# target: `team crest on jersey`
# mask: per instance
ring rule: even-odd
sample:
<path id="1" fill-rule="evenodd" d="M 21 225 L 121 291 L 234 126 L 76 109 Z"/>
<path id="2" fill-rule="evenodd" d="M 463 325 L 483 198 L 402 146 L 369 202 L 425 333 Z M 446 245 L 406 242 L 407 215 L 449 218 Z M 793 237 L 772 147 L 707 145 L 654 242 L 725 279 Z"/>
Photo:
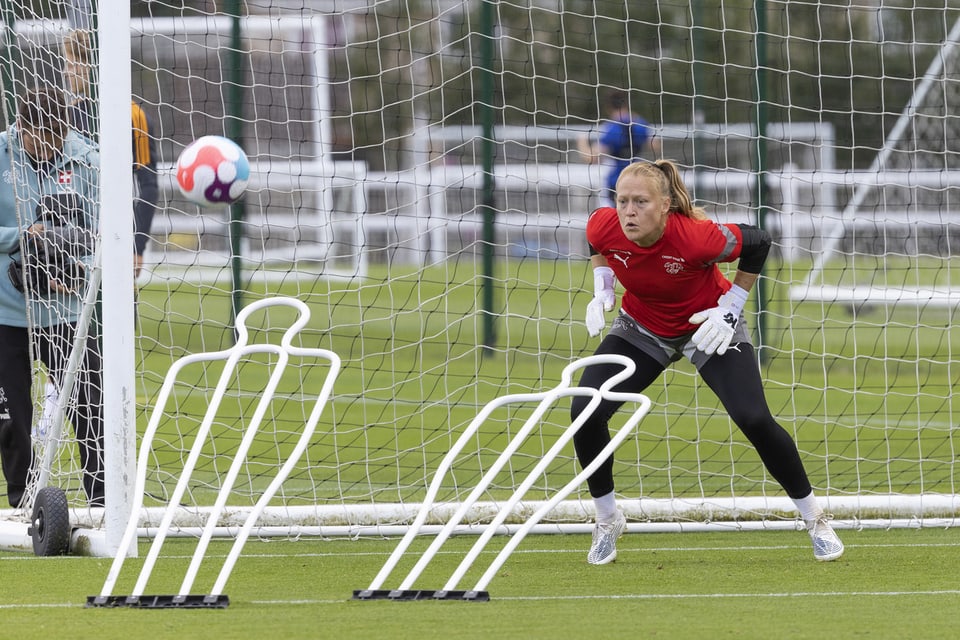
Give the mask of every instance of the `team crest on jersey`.
<path id="1" fill-rule="evenodd" d="M 61 170 L 58 175 L 58 183 L 61 187 L 73 185 L 72 184 L 73 173 L 72 170 Z"/>
<path id="2" fill-rule="evenodd" d="M 9 184 L 13 184 L 13 175 L 11 170 L 5 170 L 2 175 L 2 179 L 4 183 Z"/>
<path id="3" fill-rule="evenodd" d="M 665 260 L 664 265 L 665 272 L 671 275 L 675 275 L 683 271 L 685 260 L 681 257 L 666 255 L 660 256 Z"/>

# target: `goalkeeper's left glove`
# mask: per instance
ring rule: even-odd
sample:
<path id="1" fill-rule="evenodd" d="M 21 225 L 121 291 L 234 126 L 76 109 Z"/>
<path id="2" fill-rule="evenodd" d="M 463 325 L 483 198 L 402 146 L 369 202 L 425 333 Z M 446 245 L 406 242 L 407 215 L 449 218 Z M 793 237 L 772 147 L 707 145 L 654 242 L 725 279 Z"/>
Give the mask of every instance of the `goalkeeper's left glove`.
<path id="1" fill-rule="evenodd" d="M 696 347 L 709 355 L 715 352 L 719 355 L 724 354 L 732 340 L 742 311 L 748 296 L 748 292 L 737 285 L 733 285 L 730 290 L 719 298 L 717 307 L 698 312 L 692 315 L 688 321 L 692 324 L 701 324 L 691 339 Z"/>
<path id="2" fill-rule="evenodd" d="M 586 312 L 586 324 L 589 336 L 593 337 L 600 334 L 606 324 L 604 312 L 613 310 L 616 299 L 614 288 L 616 280 L 614 273 L 610 267 L 601 266 L 594 269 L 594 278 L 595 290 L 594 297 L 588 305 Z"/>

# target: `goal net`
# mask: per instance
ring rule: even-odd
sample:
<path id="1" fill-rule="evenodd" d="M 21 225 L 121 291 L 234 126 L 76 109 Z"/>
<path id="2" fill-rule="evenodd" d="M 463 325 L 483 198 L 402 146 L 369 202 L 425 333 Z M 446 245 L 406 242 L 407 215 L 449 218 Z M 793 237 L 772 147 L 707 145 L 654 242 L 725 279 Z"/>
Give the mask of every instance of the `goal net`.
<path id="1" fill-rule="evenodd" d="M 839 215 L 825 218 L 813 267 L 793 293 L 794 298 L 846 302 L 858 306 L 866 304 L 900 304 L 953 308 L 960 302 L 951 279 L 950 263 L 956 250 L 957 229 L 953 211 L 958 173 L 958 148 L 951 106 L 960 98 L 960 85 L 955 74 L 960 65 L 960 22 L 958 18 L 933 57 L 873 159 L 868 170 L 848 179 L 837 180 L 837 186 L 849 190 L 850 195 Z M 851 267 L 851 259 L 859 260 L 858 268 Z M 874 263 L 872 272 L 863 265 Z"/>
<path id="2" fill-rule="evenodd" d="M 699 205 L 718 221 L 761 224 L 777 242 L 747 314 L 760 354 L 770 408 L 797 442 L 815 488 L 835 517 L 863 524 L 953 524 L 959 508 L 953 392 L 960 336 L 954 326 L 952 211 L 955 115 L 951 113 L 956 37 L 936 7 L 905 2 L 853 9 L 770 1 L 763 40 L 753 10 L 728 6 L 709 12 L 655 3 L 599 3 L 576 10 L 560 3 L 263 1 L 242 3 L 242 16 L 209 12 L 210 3 L 146 3 L 129 18 L 130 92 L 149 120 L 159 197 L 136 286 L 135 324 L 130 324 L 132 372 L 132 430 L 142 435 L 168 369 L 182 355 L 228 349 L 236 336 L 233 320 L 245 304 L 271 296 L 296 297 L 313 311 L 298 347 L 329 349 L 342 358 L 342 371 L 308 450 L 258 521 L 258 535 L 394 533 L 410 524 L 441 459 L 482 407 L 498 396 L 553 388 L 564 366 L 596 349 L 582 322 L 593 289 L 584 224 L 599 200 L 609 158 L 587 165 L 577 144 L 596 135 L 606 93 L 625 89 L 632 109 L 652 124 L 663 157 L 676 160 Z M 632 521 L 662 528 L 799 526 L 792 505 L 690 365 L 678 362 L 647 390 L 654 407 L 616 456 L 617 494 Z M 234 532 L 294 446 L 325 376 L 304 361 L 289 364 L 218 526 Z M 240 362 L 203 446 L 176 526 L 188 534 L 202 525 L 275 362 L 265 355 Z M 145 533 L 158 522 L 152 508 L 165 505 L 202 424 L 221 370 L 210 362 L 182 372 L 158 428 L 140 517 Z M 60 77 L 73 2 L 4 3 L 4 98 L 6 104 L 33 79 Z M 242 201 L 224 209 L 199 208 L 179 195 L 171 166 L 187 143 L 208 133 L 233 138 L 251 159 L 251 183 Z M 434 509 L 437 524 L 469 493 L 528 415 L 515 408 L 495 415 L 460 457 Z M 481 525 L 570 423 L 562 406 L 549 413 L 465 521 Z M 75 523 L 94 530 L 116 525 L 85 501 L 74 427 L 67 419 L 43 480 L 66 490 Z M 545 529 L 589 530 L 593 505 L 584 487 L 550 514 Z M 557 457 L 516 515 L 549 497 L 580 470 L 571 451 Z M 275 308 L 249 318 L 256 339 L 276 343 L 291 324 L 289 314 Z M 125 163 L 127 142 L 101 118 L 101 157 Z M 106 482 L 123 498 L 131 454 L 106 465 Z M 123 83 L 98 82 L 101 109 L 128 101 Z M 104 283 L 104 321 L 124 315 L 106 291 L 126 290 L 122 282 Z M 133 207 L 111 207 L 120 227 L 133 227 Z M 45 371 L 37 367 L 34 380 L 38 416 Z M 104 199 L 121 188 L 114 176 L 102 181 Z M 757 51 L 753 43 L 777 38 L 784 46 Z M 104 406 L 124 406 L 107 383 Z M 105 323 L 105 343 L 124 338 Z"/>

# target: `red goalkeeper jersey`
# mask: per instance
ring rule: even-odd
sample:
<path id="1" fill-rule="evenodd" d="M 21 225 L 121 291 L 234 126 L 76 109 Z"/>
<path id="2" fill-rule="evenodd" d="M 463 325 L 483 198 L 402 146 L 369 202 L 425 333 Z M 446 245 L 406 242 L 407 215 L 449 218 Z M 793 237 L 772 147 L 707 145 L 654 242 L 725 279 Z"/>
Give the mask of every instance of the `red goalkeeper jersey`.
<path id="1" fill-rule="evenodd" d="M 667 338 L 680 336 L 697 328 L 687 321 L 694 313 L 717 306 L 718 298 L 732 287 L 717 265 L 722 262 L 731 262 L 739 258 L 743 243 L 741 231 L 736 224 L 722 224 L 709 220 L 695 220 L 677 212 L 669 214 L 663 236 L 651 247 L 642 247 L 627 239 L 621 228 L 616 209 L 605 206 L 593 212 L 587 223 L 587 240 L 596 251 L 603 255 L 625 290 L 622 301 L 623 310 L 653 333 Z"/>

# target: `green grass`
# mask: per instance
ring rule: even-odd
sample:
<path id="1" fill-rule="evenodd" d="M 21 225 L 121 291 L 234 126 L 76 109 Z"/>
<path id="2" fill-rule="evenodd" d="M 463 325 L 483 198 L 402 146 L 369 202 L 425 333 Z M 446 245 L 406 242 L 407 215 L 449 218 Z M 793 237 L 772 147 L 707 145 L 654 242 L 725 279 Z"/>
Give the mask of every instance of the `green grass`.
<path id="1" fill-rule="evenodd" d="M 586 265 L 555 261 L 514 261 L 498 264 L 496 343 L 486 350 L 480 305 L 482 282 L 470 261 L 454 261 L 422 270 L 378 269 L 365 279 L 299 281 L 247 291 L 246 302 L 268 293 L 296 296 L 311 306 L 313 318 L 302 336 L 303 345 L 331 348 L 345 360 L 332 403 L 310 456 L 313 461 L 337 460 L 337 472 L 315 472 L 308 482 L 330 490 L 318 499 L 339 501 L 344 494 L 389 501 L 414 500 L 422 496 L 425 469 L 435 468 L 457 434 L 491 398 L 508 393 L 538 391 L 554 386 L 564 365 L 593 351 L 598 341 L 588 338 L 580 320 L 591 289 Z M 960 447 L 953 425 L 960 419 L 952 390 L 959 381 L 960 329 L 951 310 L 912 307 L 871 308 L 788 300 L 785 289 L 803 278 L 802 268 L 771 265 L 770 274 L 784 282 L 767 281 L 763 349 L 767 396 L 772 410 L 798 442 L 815 485 L 822 491 L 845 493 L 914 492 L 919 485 L 932 492 L 956 493 L 953 452 Z M 678 363 L 647 391 L 656 405 L 619 467 L 618 485 L 624 493 L 661 497 L 679 494 L 728 496 L 732 485 L 739 494 L 776 491 L 752 450 L 687 363 Z M 222 288 L 180 285 L 173 289 L 151 285 L 139 293 L 143 380 L 141 404 L 148 407 L 170 362 L 181 354 L 230 346 L 229 295 Z M 951 280 L 954 267 L 938 262 L 878 265 L 843 272 L 842 280 L 858 273 L 893 283 L 921 277 L 933 284 Z M 206 408 L 210 395 L 195 391 L 205 380 L 196 372 L 183 392 L 179 428 Z M 253 319 L 254 335 L 266 335 L 260 327 L 284 327 L 293 314 L 284 311 Z M 296 402 L 275 408 L 278 423 L 302 424 L 302 411 Z M 288 386 L 294 392 L 319 390 L 322 375 L 303 375 Z M 224 421 L 229 425 L 248 413 L 249 401 L 238 403 Z M 483 446 L 495 452 L 504 442 L 492 437 Z M 549 421 L 562 426 L 566 418 L 561 408 Z M 538 443 L 522 450 L 535 458 L 540 451 Z M 503 416 L 492 431 L 507 424 Z M 253 376 L 254 388 L 264 377 Z"/>
<path id="2" fill-rule="evenodd" d="M 110 561 L 92 558 L 38 558 L 10 553 L 0 555 L 3 637 L 41 638 L 65 632 L 79 638 L 314 637 L 464 638 L 705 637 L 946 637 L 954 633 L 960 547 L 952 530 L 844 531 L 848 552 L 839 563 L 815 563 L 805 534 L 798 532 L 631 534 L 623 539 L 616 565 L 590 568 L 584 561 L 589 535 L 530 536 L 489 586 L 493 602 L 355 602 L 349 594 L 370 584 L 397 540 L 249 541 L 226 590 L 233 602 L 227 611 L 151 611 L 83 609 L 86 596 L 100 592 Z M 306 280 L 247 291 L 246 302 L 268 294 L 293 295 L 309 303 L 314 315 L 300 342 L 335 350 L 345 366 L 309 454 L 311 469 L 296 472 L 287 485 L 292 503 L 325 504 L 416 501 L 454 438 L 488 400 L 505 393 L 538 391 L 555 384 L 564 365 L 596 348 L 580 323 L 591 285 L 585 265 L 514 261 L 498 266 L 496 343 L 484 350 L 479 278 L 471 265 L 453 263 L 420 271 L 381 270 L 365 280 Z M 952 309 L 864 308 L 787 300 L 784 288 L 804 275 L 780 270 L 783 285 L 770 284 L 764 326 L 764 372 L 770 407 L 799 443 L 810 477 L 820 492 L 838 495 L 925 491 L 955 493 L 958 407 L 952 400 L 957 380 L 960 331 Z M 627 497 L 710 496 L 780 494 L 753 452 L 688 365 L 679 362 L 648 390 L 656 408 L 617 455 L 617 490 Z M 167 368 L 180 355 L 230 346 L 229 293 L 217 287 L 155 284 L 140 290 L 138 423 L 142 430 Z M 244 364 L 245 380 L 214 426 L 217 447 L 198 470 L 193 495 L 212 503 L 217 474 L 222 472 L 266 374 L 264 358 Z M 288 450 L 305 415 L 297 396 L 319 391 L 323 369 L 285 379 L 270 417 L 277 430 L 253 446 L 263 453 Z M 175 396 L 176 412 L 160 431 L 173 448 L 196 429 L 218 371 L 188 370 Z M 498 415 L 476 444 L 477 454 L 449 492 L 471 487 L 524 413 Z M 188 540 L 171 541 L 148 592 L 174 593 L 193 549 Z M 251 319 L 254 336 L 271 338 L 293 318 L 288 311 Z M 458 560 L 445 552 L 417 586 L 438 589 Z M 571 477 L 575 466 L 568 456 L 534 492 L 541 498 Z M 516 457 L 514 472 L 535 464 L 544 444 L 536 438 Z M 915 269 L 929 284 L 959 281 L 941 269 Z M 158 456 L 173 482 L 179 453 L 167 451 Z M 547 431 L 564 427 L 566 407 L 548 414 Z M 449 550 L 463 552 L 476 539 L 467 535 L 450 540 Z M 876 267 L 889 280 L 907 277 L 883 265 Z M 211 554 L 222 559 L 226 543 L 214 542 Z M 205 569 L 198 585 L 212 584 L 214 572 Z M 246 477 L 250 489 L 262 488 L 263 478 Z M 507 477 L 493 493 L 502 493 L 516 483 Z M 129 573 L 115 593 L 132 588 Z"/>
<path id="3" fill-rule="evenodd" d="M 619 543 L 620 556 L 616 564 L 593 568 L 584 562 L 589 535 L 529 536 L 489 584 L 490 602 L 400 602 L 351 600 L 353 590 L 367 587 L 397 542 L 383 539 L 249 542 L 226 587 L 231 603 L 226 610 L 171 610 L 85 609 L 86 597 L 100 592 L 110 561 L 91 558 L 36 558 L 7 554 L 0 556 L 0 571 L 5 577 L 0 593 L 4 637 L 31 640 L 61 635 L 102 640 L 138 638 L 443 638 L 591 638 L 598 637 L 733 638 L 859 638 L 952 637 L 960 595 L 956 580 L 960 548 L 954 531 L 940 529 L 841 531 L 848 553 L 835 563 L 814 562 L 806 533 L 790 531 L 626 535 Z M 175 593 L 193 547 L 190 541 L 174 540 L 157 567 L 147 593 Z M 415 587 L 438 589 L 476 537 L 453 537 Z M 130 559 L 115 594 L 131 587 L 141 561 Z M 220 560 L 226 552 L 226 543 L 213 543 L 210 561 Z M 211 584 L 217 567 L 211 564 L 196 584 Z M 413 557 L 387 586 L 396 586 Z M 507 538 L 495 537 L 490 549 L 497 550 Z M 469 588 L 476 577 L 471 573 L 461 587 Z M 492 560 L 492 552 L 481 555 L 480 562 Z"/>
<path id="4" fill-rule="evenodd" d="M 592 285 L 587 266 L 579 262 L 514 260 L 497 264 L 495 342 L 486 349 L 481 297 L 483 282 L 468 255 L 425 269 L 376 267 L 366 279 L 300 278 L 277 284 L 250 284 L 244 295 L 246 303 L 266 295 L 292 295 L 308 303 L 314 315 L 299 342 L 334 350 L 345 364 L 308 455 L 313 467 L 292 480 L 309 489 L 301 499 L 304 503 L 411 501 L 421 499 L 427 480 L 458 434 L 490 399 L 508 393 L 540 391 L 556 385 L 561 369 L 575 358 L 591 354 L 599 341 L 588 337 L 580 319 Z M 787 299 L 787 287 L 805 277 L 803 266 L 771 264 L 762 324 L 763 366 L 768 401 L 775 415 L 797 440 L 814 485 L 823 493 L 858 494 L 925 491 L 957 494 L 954 452 L 960 448 L 956 430 L 960 409 L 952 400 L 959 373 L 960 327 L 951 308 L 863 307 Z M 624 495 L 660 498 L 689 494 L 708 497 L 778 492 L 753 451 L 688 364 L 680 362 L 647 390 L 655 409 L 618 455 L 618 487 Z M 139 293 L 138 424 L 142 431 L 166 371 L 177 356 L 231 346 L 234 334 L 229 325 L 231 297 L 225 286 L 155 282 Z M 297 369 L 284 381 L 269 418 L 281 432 L 255 444 L 255 450 L 287 452 L 306 416 L 302 401 L 319 391 L 325 372 Z M 216 365 L 207 370 L 186 369 L 161 432 L 173 447 L 189 446 L 181 434 L 193 434 L 209 404 L 218 369 Z M 931 259 L 928 264 L 917 261 L 859 264 L 838 277 L 902 283 L 913 277 L 921 286 L 957 281 L 956 267 Z M 244 366 L 244 394 L 230 398 L 214 427 L 219 453 L 240 440 L 234 428 L 245 423 L 267 374 L 267 359 L 257 358 Z M 477 457 L 484 465 L 502 446 L 517 417 L 501 414 L 484 430 Z M 251 336 L 275 341 L 293 318 L 292 311 L 276 310 L 251 318 Z M 197 477 L 215 478 L 230 457 L 208 456 Z M 552 428 L 561 429 L 567 422 L 565 403 L 547 417 Z M 542 453 L 541 441 L 520 449 L 530 463 Z M 457 479 L 460 486 L 469 486 L 477 480 L 475 467 Z M 178 463 L 183 453 L 160 454 L 163 465 Z"/>

